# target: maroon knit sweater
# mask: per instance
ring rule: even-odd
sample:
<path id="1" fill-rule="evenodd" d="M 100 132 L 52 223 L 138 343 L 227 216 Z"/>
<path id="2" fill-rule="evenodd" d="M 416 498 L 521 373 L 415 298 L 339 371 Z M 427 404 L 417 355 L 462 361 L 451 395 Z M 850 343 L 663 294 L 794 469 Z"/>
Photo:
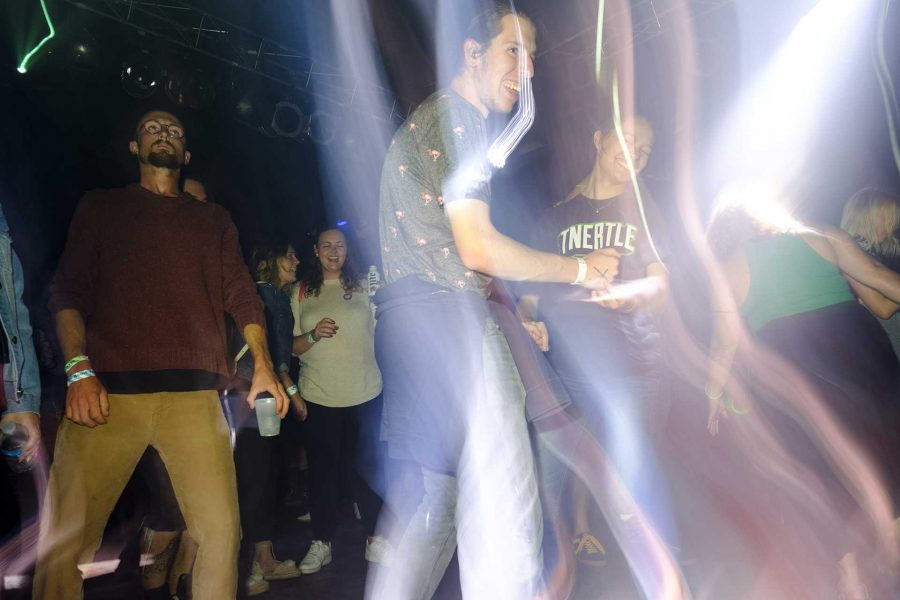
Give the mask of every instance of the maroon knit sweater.
<path id="1" fill-rule="evenodd" d="M 239 250 L 237 231 L 227 211 L 216 204 L 201 203 L 185 193 L 177 197 L 159 196 L 135 184 L 120 189 L 92 191 L 85 195 L 75 213 L 51 292 L 50 309 L 55 313 L 63 309 L 77 309 L 86 321 L 87 351 L 96 372 L 190 369 L 218 373 L 227 377 L 225 312 L 231 315 L 241 329 L 252 322 L 265 327 L 263 307 Z"/>

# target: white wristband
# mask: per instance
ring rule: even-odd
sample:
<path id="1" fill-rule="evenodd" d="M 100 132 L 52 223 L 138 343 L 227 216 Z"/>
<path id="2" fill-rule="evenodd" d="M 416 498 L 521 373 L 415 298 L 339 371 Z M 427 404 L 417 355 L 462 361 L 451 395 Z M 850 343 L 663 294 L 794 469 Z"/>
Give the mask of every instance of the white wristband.
<path id="1" fill-rule="evenodd" d="M 575 256 L 575 259 L 578 264 L 578 271 L 576 279 L 570 285 L 579 285 L 583 284 L 586 278 L 587 272 L 587 264 L 584 258 Z"/>

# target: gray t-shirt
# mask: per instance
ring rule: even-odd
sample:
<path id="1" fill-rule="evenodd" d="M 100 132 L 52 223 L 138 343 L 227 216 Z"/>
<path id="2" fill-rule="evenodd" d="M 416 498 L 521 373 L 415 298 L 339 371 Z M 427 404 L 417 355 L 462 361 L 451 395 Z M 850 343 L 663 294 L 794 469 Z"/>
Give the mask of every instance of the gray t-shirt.
<path id="1" fill-rule="evenodd" d="M 475 199 L 490 203 L 490 170 L 486 158 L 487 148 L 484 118 L 475 107 L 450 89 L 436 92 L 423 102 L 396 133 L 387 154 L 382 173 L 380 195 L 380 233 L 382 257 L 386 282 L 390 283 L 411 275 L 453 290 L 474 291 L 484 294 L 490 279 L 465 267 L 458 253 L 444 205 L 458 199 Z"/>

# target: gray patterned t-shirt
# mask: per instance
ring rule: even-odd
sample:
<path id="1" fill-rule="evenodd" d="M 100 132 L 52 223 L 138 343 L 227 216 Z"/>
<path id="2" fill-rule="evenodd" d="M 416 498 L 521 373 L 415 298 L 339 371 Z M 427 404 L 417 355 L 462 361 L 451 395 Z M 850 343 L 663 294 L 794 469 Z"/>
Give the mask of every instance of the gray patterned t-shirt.
<path id="1" fill-rule="evenodd" d="M 484 118 L 475 107 L 450 89 L 436 92 L 423 102 L 396 133 L 387 154 L 382 173 L 380 195 L 380 234 L 382 258 L 386 282 L 390 283 L 411 275 L 433 282 L 450 289 L 484 293 L 490 279 L 465 267 L 458 253 L 444 205 L 458 199 L 475 199 L 490 203 L 490 170 L 486 158 L 487 147 Z"/>

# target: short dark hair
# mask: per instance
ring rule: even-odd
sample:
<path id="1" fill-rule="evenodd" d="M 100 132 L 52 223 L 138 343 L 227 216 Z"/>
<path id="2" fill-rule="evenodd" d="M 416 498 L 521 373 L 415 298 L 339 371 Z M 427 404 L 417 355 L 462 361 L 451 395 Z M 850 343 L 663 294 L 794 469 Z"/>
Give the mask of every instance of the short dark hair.
<path id="1" fill-rule="evenodd" d="M 461 34 L 452 46 L 455 58 L 453 65 L 455 73 L 459 72 L 463 64 L 462 48 L 467 39 L 472 39 L 482 46 L 488 45 L 492 39 L 498 35 L 502 29 L 501 21 L 505 16 L 512 15 L 523 18 L 532 23 L 532 19 L 526 14 L 518 9 L 514 9 L 511 3 L 503 3 L 491 0 L 487 7 L 471 16 L 466 24 L 460 28 Z M 465 19 L 465 13 L 458 18 Z M 482 4 L 476 0 L 476 5 Z"/>
<path id="2" fill-rule="evenodd" d="M 509 15 L 515 15 L 526 18 L 530 21 L 530 17 L 519 11 L 514 11 L 510 5 L 504 3 L 492 2 L 491 5 L 473 16 L 465 30 L 462 40 L 471 39 L 483 45 L 488 43 L 499 34 L 502 28 L 501 23 L 502 19 Z"/>

